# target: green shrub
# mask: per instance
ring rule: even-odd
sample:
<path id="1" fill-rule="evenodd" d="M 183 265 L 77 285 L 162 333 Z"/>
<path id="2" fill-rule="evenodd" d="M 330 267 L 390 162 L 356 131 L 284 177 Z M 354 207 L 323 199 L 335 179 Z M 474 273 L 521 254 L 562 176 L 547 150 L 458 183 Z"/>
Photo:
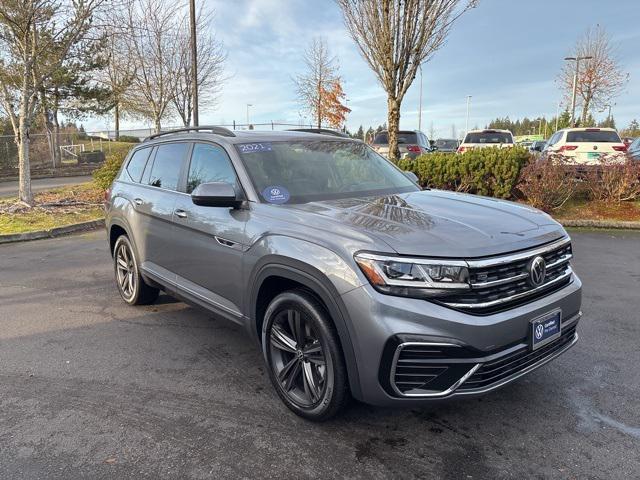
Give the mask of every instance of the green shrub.
<path id="1" fill-rule="evenodd" d="M 472 149 L 461 154 L 437 152 L 420 156 L 413 160 L 408 159 L 400 160 L 397 165 L 402 169 L 412 171 L 417 175 L 422 186 L 442 189 L 459 191 L 501 198 L 512 198 L 521 170 L 528 162 L 530 155 L 525 148 L 515 147 L 502 149 L 494 148 Z"/>
<path id="2" fill-rule="evenodd" d="M 140 143 L 140 139 L 138 137 L 126 135 L 120 135 L 118 139 L 119 142 L 134 143 Z"/>
<path id="3" fill-rule="evenodd" d="M 103 165 L 93 173 L 94 183 L 100 188 L 104 190 L 108 189 L 119 171 L 128 151 L 123 151 L 119 150 L 119 151 L 108 154 Z"/>

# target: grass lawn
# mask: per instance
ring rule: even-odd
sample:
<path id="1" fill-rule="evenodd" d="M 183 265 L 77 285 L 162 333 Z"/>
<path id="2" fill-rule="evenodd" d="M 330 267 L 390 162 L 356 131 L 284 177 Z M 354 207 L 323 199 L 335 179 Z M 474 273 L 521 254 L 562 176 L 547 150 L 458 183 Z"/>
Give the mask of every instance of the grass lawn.
<path id="1" fill-rule="evenodd" d="M 553 217 L 559 220 L 601 220 L 624 221 L 640 221 L 640 201 L 634 201 L 622 202 L 618 204 L 614 202 L 590 201 L 583 199 L 575 199 L 568 202 L 562 207 L 551 213 Z"/>
<path id="2" fill-rule="evenodd" d="M 104 211 L 102 207 L 103 192 L 90 183 L 80 185 L 68 186 L 35 194 L 36 206 L 32 208 L 21 208 L 14 210 L 17 198 L 8 198 L 0 200 L 0 234 L 12 234 L 43 230 L 69 225 L 76 223 L 104 218 Z"/>

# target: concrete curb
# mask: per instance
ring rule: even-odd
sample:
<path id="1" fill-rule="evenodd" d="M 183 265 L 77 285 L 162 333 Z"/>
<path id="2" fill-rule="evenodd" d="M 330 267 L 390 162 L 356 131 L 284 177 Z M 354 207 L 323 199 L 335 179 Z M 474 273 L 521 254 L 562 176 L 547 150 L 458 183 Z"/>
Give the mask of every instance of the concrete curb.
<path id="1" fill-rule="evenodd" d="M 53 238 L 77 232 L 93 230 L 105 226 L 104 219 L 98 219 L 65 226 L 42 231 L 28 232 L 16 234 L 0 235 L 0 244 L 9 243 L 28 241 L 49 238 Z"/>
<path id="2" fill-rule="evenodd" d="M 640 230 L 640 221 L 618 221 L 596 220 L 558 220 L 563 226 L 568 227 L 588 228 L 609 229 L 617 229 Z"/>

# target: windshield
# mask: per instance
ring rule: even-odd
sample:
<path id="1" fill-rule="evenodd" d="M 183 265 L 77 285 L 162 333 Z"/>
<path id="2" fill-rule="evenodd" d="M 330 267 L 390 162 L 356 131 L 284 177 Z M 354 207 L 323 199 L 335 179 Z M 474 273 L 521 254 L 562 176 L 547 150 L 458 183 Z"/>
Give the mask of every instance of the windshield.
<path id="1" fill-rule="evenodd" d="M 457 147 L 457 141 L 455 140 L 448 140 L 438 139 L 440 140 L 436 140 L 435 145 L 438 149 L 456 149 Z"/>
<path id="2" fill-rule="evenodd" d="M 509 143 L 513 143 L 513 139 L 511 134 L 507 132 L 477 132 L 467 134 L 463 143 L 480 144 L 492 144 Z"/>
<path id="3" fill-rule="evenodd" d="M 600 142 L 607 143 L 621 143 L 620 137 L 618 135 L 616 131 L 588 130 L 583 131 L 572 131 L 568 132 L 566 142 L 576 143 L 585 142 L 596 143 Z"/>
<path id="4" fill-rule="evenodd" d="M 398 133 L 398 144 L 418 144 L 417 134 L 414 132 L 402 132 L 402 131 Z M 388 136 L 386 132 L 381 133 L 377 134 L 374 140 L 373 144 L 388 144 Z"/>
<path id="5" fill-rule="evenodd" d="M 416 191 L 420 189 L 391 163 L 362 143 L 346 141 L 293 141 L 238 144 L 236 147 L 255 188 L 264 203 L 302 203 L 313 201 L 376 195 L 385 195 Z"/>

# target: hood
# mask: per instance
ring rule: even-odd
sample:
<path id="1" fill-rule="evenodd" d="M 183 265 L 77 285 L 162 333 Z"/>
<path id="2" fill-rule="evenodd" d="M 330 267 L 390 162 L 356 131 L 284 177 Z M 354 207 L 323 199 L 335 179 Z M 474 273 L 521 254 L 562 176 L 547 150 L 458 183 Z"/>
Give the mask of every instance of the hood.
<path id="1" fill-rule="evenodd" d="M 561 226 L 545 213 L 524 205 L 490 198 L 444 191 L 431 190 L 378 197 L 354 198 L 316 202 L 288 206 L 287 208 L 332 219 L 345 227 L 366 232 L 384 242 L 401 255 L 468 258 L 502 254 L 533 247 L 558 239 L 566 234 Z"/>

